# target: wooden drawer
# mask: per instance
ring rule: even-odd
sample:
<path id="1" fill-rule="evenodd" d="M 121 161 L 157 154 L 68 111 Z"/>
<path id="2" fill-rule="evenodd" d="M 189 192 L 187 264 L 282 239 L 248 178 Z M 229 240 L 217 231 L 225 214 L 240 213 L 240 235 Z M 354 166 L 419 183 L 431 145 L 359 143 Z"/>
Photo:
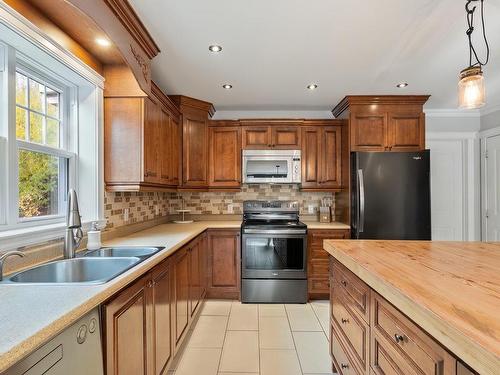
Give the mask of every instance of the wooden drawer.
<path id="1" fill-rule="evenodd" d="M 424 374 L 428 375 L 455 374 L 456 360 L 429 336 L 383 298 L 373 291 L 372 300 L 373 313 L 371 318 L 372 340 L 372 346 L 371 365 L 377 374 Z M 392 369 L 390 372 L 388 365 Z"/>
<path id="2" fill-rule="evenodd" d="M 367 372 L 369 368 L 369 328 L 368 324 L 354 314 L 350 310 L 346 305 L 345 298 L 341 290 L 334 289 L 331 301 L 332 315 L 332 324 L 336 325 L 337 330 L 341 332 L 345 340 L 351 351 L 352 355 L 362 368 Z"/>
<path id="3" fill-rule="evenodd" d="M 310 259 L 329 259 L 329 254 L 323 248 L 323 241 L 326 239 L 344 239 L 349 238 L 350 234 L 349 230 L 309 230 L 308 241 L 308 245 L 310 250 L 308 255 Z"/>
<path id="4" fill-rule="evenodd" d="M 338 373 L 342 375 L 361 375 L 365 373 L 357 366 L 355 361 L 351 359 L 345 343 L 340 333 L 335 326 L 331 322 L 330 327 L 330 352 L 335 367 Z"/>
<path id="5" fill-rule="evenodd" d="M 330 269 L 332 273 L 333 289 L 337 288 L 343 291 L 347 297 L 346 300 L 347 305 L 356 313 L 367 322 L 369 321 L 370 298 L 369 300 L 370 292 L 370 288 L 361 280 L 346 268 L 333 258 L 330 258 L 332 263 Z"/>
<path id="6" fill-rule="evenodd" d="M 328 295 L 329 291 L 329 279 L 327 278 L 308 278 L 308 289 L 309 293 L 323 293 L 327 295 Z"/>
<path id="7" fill-rule="evenodd" d="M 328 278 L 329 274 L 329 263 L 328 259 L 312 259 L 314 260 L 310 260 L 309 265 L 308 274 L 312 277 L 317 277 Z"/>

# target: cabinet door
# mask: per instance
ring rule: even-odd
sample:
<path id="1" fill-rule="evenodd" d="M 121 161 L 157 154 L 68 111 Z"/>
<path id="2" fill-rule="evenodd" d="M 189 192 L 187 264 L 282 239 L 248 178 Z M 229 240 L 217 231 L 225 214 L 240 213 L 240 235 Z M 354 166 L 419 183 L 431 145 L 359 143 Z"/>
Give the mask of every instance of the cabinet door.
<path id="1" fill-rule="evenodd" d="M 180 182 L 180 171 L 182 167 L 181 164 L 181 132 L 179 123 L 177 119 L 171 116 L 170 121 L 170 137 L 171 143 L 169 148 L 170 150 L 170 173 L 169 171 L 170 181 L 171 185 L 175 186 L 179 186 Z"/>
<path id="2" fill-rule="evenodd" d="M 239 187 L 241 179 L 241 131 L 240 127 L 212 127 L 209 129 L 210 139 L 209 176 L 210 175 L 209 185 L 215 187 Z"/>
<path id="3" fill-rule="evenodd" d="M 333 127 L 324 127 L 322 130 L 322 135 L 320 139 L 320 155 L 321 173 L 320 184 L 321 188 L 341 188 L 341 170 L 342 166 L 341 153 L 341 138 L 342 128 L 337 126 Z"/>
<path id="4" fill-rule="evenodd" d="M 207 288 L 207 269 L 208 261 L 207 246 L 208 242 L 207 237 L 207 233 L 205 232 L 201 235 L 200 244 L 199 242 L 200 250 L 200 283 L 201 291 L 200 293 L 202 301 L 205 297 Z"/>
<path id="5" fill-rule="evenodd" d="M 144 98 L 144 134 L 143 145 L 144 181 L 152 183 L 160 183 L 160 164 L 158 155 L 160 135 L 159 118 L 160 118 L 159 107 L 156 103 L 149 98 Z"/>
<path id="6" fill-rule="evenodd" d="M 351 151 L 385 151 L 387 144 L 387 117 L 385 113 L 375 114 L 352 113 L 350 117 L 351 141 Z"/>
<path id="7" fill-rule="evenodd" d="M 189 257 L 189 298 L 190 316 L 193 316 L 198 306 L 201 299 L 201 286 L 200 271 L 201 267 L 200 260 L 200 240 L 198 239 L 193 243 L 191 244 L 188 251 Z"/>
<path id="8" fill-rule="evenodd" d="M 240 232 L 236 230 L 210 230 L 208 233 L 208 275 L 207 296 L 210 298 L 230 298 L 235 299 L 239 298 L 240 290 Z"/>
<path id="9" fill-rule="evenodd" d="M 149 312 L 147 278 L 142 278 L 120 293 L 109 302 L 105 304 L 103 308 L 104 320 L 104 328 L 106 351 L 106 373 L 111 375 L 147 375 L 151 371 L 148 366 L 148 354 L 150 350 L 148 339 L 148 318 Z"/>
<path id="10" fill-rule="evenodd" d="M 276 149 L 300 149 L 301 141 L 301 134 L 299 126 L 271 126 L 272 136 L 272 147 Z"/>
<path id="11" fill-rule="evenodd" d="M 425 149 L 425 125 L 424 114 L 419 112 L 420 113 L 389 113 L 389 119 L 388 146 L 391 151 L 417 151 Z"/>
<path id="12" fill-rule="evenodd" d="M 162 108 L 160 111 L 159 130 L 160 137 L 159 140 L 159 146 L 160 144 L 158 155 L 159 155 L 160 171 L 160 182 L 166 185 L 170 185 L 171 181 L 171 175 L 170 177 L 171 169 L 172 158 L 171 141 L 171 134 L 170 117 L 169 113 Z"/>
<path id="13" fill-rule="evenodd" d="M 242 132 L 242 149 L 266 149 L 271 147 L 272 143 L 271 134 L 271 130 L 269 126 L 244 126 Z"/>
<path id="14" fill-rule="evenodd" d="M 174 303 L 175 319 L 175 343 L 177 347 L 182 336 L 188 325 L 189 317 L 189 258 L 187 248 L 183 248 L 176 253 L 173 260 L 174 283 L 175 305 Z"/>
<path id="15" fill-rule="evenodd" d="M 183 185 L 187 187 L 202 187 L 208 185 L 208 130 L 207 121 L 198 117 L 187 114 L 183 114 Z"/>
<path id="16" fill-rule="evenodd" d="M 173 352 L 172 347 L 172 323 L 171 314 L 172 292 L 172 274 L 169 259 L 154 268 L 152 276 L 152 340 L 154 347 L 154 357 L 153 362 L 155 375 L 161 375 L 166 366 L 172 357 Z"/>
<path id="17" fill-rule="evenodd" d="M 302 152 L 301 156 L 302 162 L 302 176 L 301 188 L 319 188 L 320 169 L 319 168 L 319 159 L 321 156 L 319 152 L 319 148 L 321 133 L 321 127 L 309 127 L 302 129 Z"/>

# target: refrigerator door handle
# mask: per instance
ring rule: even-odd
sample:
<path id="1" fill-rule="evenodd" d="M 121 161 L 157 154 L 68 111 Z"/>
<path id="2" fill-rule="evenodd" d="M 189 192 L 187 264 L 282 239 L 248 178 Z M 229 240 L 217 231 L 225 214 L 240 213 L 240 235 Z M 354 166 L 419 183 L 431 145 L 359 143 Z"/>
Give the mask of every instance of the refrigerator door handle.
<path id="1" fill-rule="evenodd" d="M 358 178 L 359 194 L 359 215 L 358 232 L 361 233 L 364 231 L 365 205 L 365 192 L 364 187 L 363 170 L 358 168 L 357 173 Z"/>

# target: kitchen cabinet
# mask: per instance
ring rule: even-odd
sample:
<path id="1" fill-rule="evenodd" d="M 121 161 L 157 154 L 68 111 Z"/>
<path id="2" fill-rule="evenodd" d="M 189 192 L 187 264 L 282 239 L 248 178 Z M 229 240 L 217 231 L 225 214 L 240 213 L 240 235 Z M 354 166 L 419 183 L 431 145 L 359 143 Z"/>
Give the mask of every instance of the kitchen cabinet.
<path id="1" fill-rule="evenodd" d="M 224 189 L 239 188 L 241 184 L 241 128 L 238 126 L 209 126 L 209 184 L 210 188 L 220 188 Z"/>
<path id="2" fill-rule="evenodd" d="M 174 339 L 176 350 L 180 345 L 183 334 L 187 331 L 190 315 L 190 295 L 189 291 L 190 287 L 189 274 L 190 263 L 189 258 L 188 248 L 184 247 L 176 252 L 173 256 L 172 263 L 173 261 L 174 295 L 174 314 L 175 320 Z"/>
<path id="3" fill-rule="evenodd" d="M 172 124 L 178 124 L 179 111 L 171 101 L 153 84 L 152 89 L 153 94 L 149 97 L 121 96 L 112 96 L 104 98 L 104 165 L 106 189 L 110 191 L 174 191 L 178 184 L 178 172 L 173 171 L 174 167 L 172 163 L 175 157 L 175 153 L 180 151 L 180 138 Z"/>
<path id="4" fill-rule="evenodd" d="M 335 123 L 340 124 L 335 126 L 323 125 L 319 125 L 317 121 L 305 121 L 306 126 L 302 128 L 302 178 L 301 189 L 315 191 L 335 191 L 342 189 L 342 127 L 343 121 L 329 122 L 325 120 L 324 124 L 330 124 Z M 314 124 L 314 126 L 307 126 L 307 124 Z"/>
<path id="5" fill-rule="evenodd" d="M 190 318 L 194 315 L 201 301 L 202 297 L 202 289 L 201 285 L 202 281 L 202 268 L 203 266 L 201 256 L 201 247 L 202 239 L 198 238 L 191 242 L 188 248 L 189 274 L 189 304 Z"/>
<path id="6" fill-rule="evenodd" d="M 352 374 L 411 374 L 448 375 L 457 374 L 457 360 L 442 347 L 431 337 L 382 297 L 368 287 L 365 283 L 332 257 L 330 257 L 331 282 L 330 305 L 331 354 L 334 366 L 341 375 Z"/>
<path id="7" fill-rule="evenodd" d="M 350 236 L 350 230 L 322 230 L 308 229 L 307 250 L 307 260 L 308 264 L 307 268 L 308 282 L 308 291 L 309 299 L 327 299 L 330 291 L 329 280 L 329 255 L 323 248 L 323 241 L 326 239 L 348 239 Z"/>
<path id="8" fill-rule="evenodd" d="M 350 138 L 350 151 L 380 151 L 384 152 L 411 151 L 419 151 L 425 149 L 425 116 L 423 112 L 423 107 L 429 96 L 420 95 L 412 96 L 387 96 L 347 96 L 334 108 L 333 113 L 336 118 L 349 118 Z"/>
<path id="9" fill-rule="evenodd" d="M 208 120 L 215 111 L 213 104 L 183 96 L 172 96 L 170 97 L 178 106 L 181 113 L 182 135 L 182 182 L 180 188 L 187 190 L 207 189 L 209 176 L 208 171 L 209 167 L 208 136 Z"/>
<path id="10" fill-rule="evenodd" d="M 298 120 L 294 121 L 260 120 L 241 120 L 242 128 L 242 149 L 300 149 L 301 143 L 301 131 L 300 126 L 303 122 Z"/>
<path id="11" fill-rule="evenodd" d="M 239 299 L 240 295 L 240 281 L 241 273 L 240 250 L 240 230 L 208 230 L 208 265 L 207 270 L 208 274 L 207 293 L 207 298 L 218 298 Z"/>

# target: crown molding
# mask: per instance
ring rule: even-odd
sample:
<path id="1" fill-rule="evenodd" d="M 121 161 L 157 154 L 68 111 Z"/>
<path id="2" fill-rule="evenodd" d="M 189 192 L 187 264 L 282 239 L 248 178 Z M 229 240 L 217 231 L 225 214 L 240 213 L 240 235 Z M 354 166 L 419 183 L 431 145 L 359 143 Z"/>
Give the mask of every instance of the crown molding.
<path id="1" fill-rule="evenodd" d="M 182 107 L 189 107 L 194 109 L 201 110 L 207 112 L 210 118 L 212 118 L 216 111 L 216 110 L 212 103 L 211 103 L 194 98 L 182 95 L 169 95 L 169 98 L 179 107 L 182 113 Z"/>
<path id="2" fill-rule="evenodd" d="M 489 106 L 485 108 L 480 110 L 481 116 L 485 116 L 495 112 L 500 111 L 500 104 L 496 104 L 498 105 Z"/>
<path id="3" fill-rule="evenodd" d="M 154 81 L 151 81 L 151 92 L 158 100 L 164 107 L 168 108 L 169 111 L 173 112 L 176 116 L 180 116 L 180 111 L 177 105 L 160 89 Z"/>
<path id="4" fill-rule="evenodd" d="M 337 118 L 349 107 L 353 105 L 370 105 L 374 104 L 381 105 L 403 105 L 407 104 L 412 105 L 424 105 L 431 95 L 348 95 L 343 98 L 332 111 L 335 118 Z"/>

